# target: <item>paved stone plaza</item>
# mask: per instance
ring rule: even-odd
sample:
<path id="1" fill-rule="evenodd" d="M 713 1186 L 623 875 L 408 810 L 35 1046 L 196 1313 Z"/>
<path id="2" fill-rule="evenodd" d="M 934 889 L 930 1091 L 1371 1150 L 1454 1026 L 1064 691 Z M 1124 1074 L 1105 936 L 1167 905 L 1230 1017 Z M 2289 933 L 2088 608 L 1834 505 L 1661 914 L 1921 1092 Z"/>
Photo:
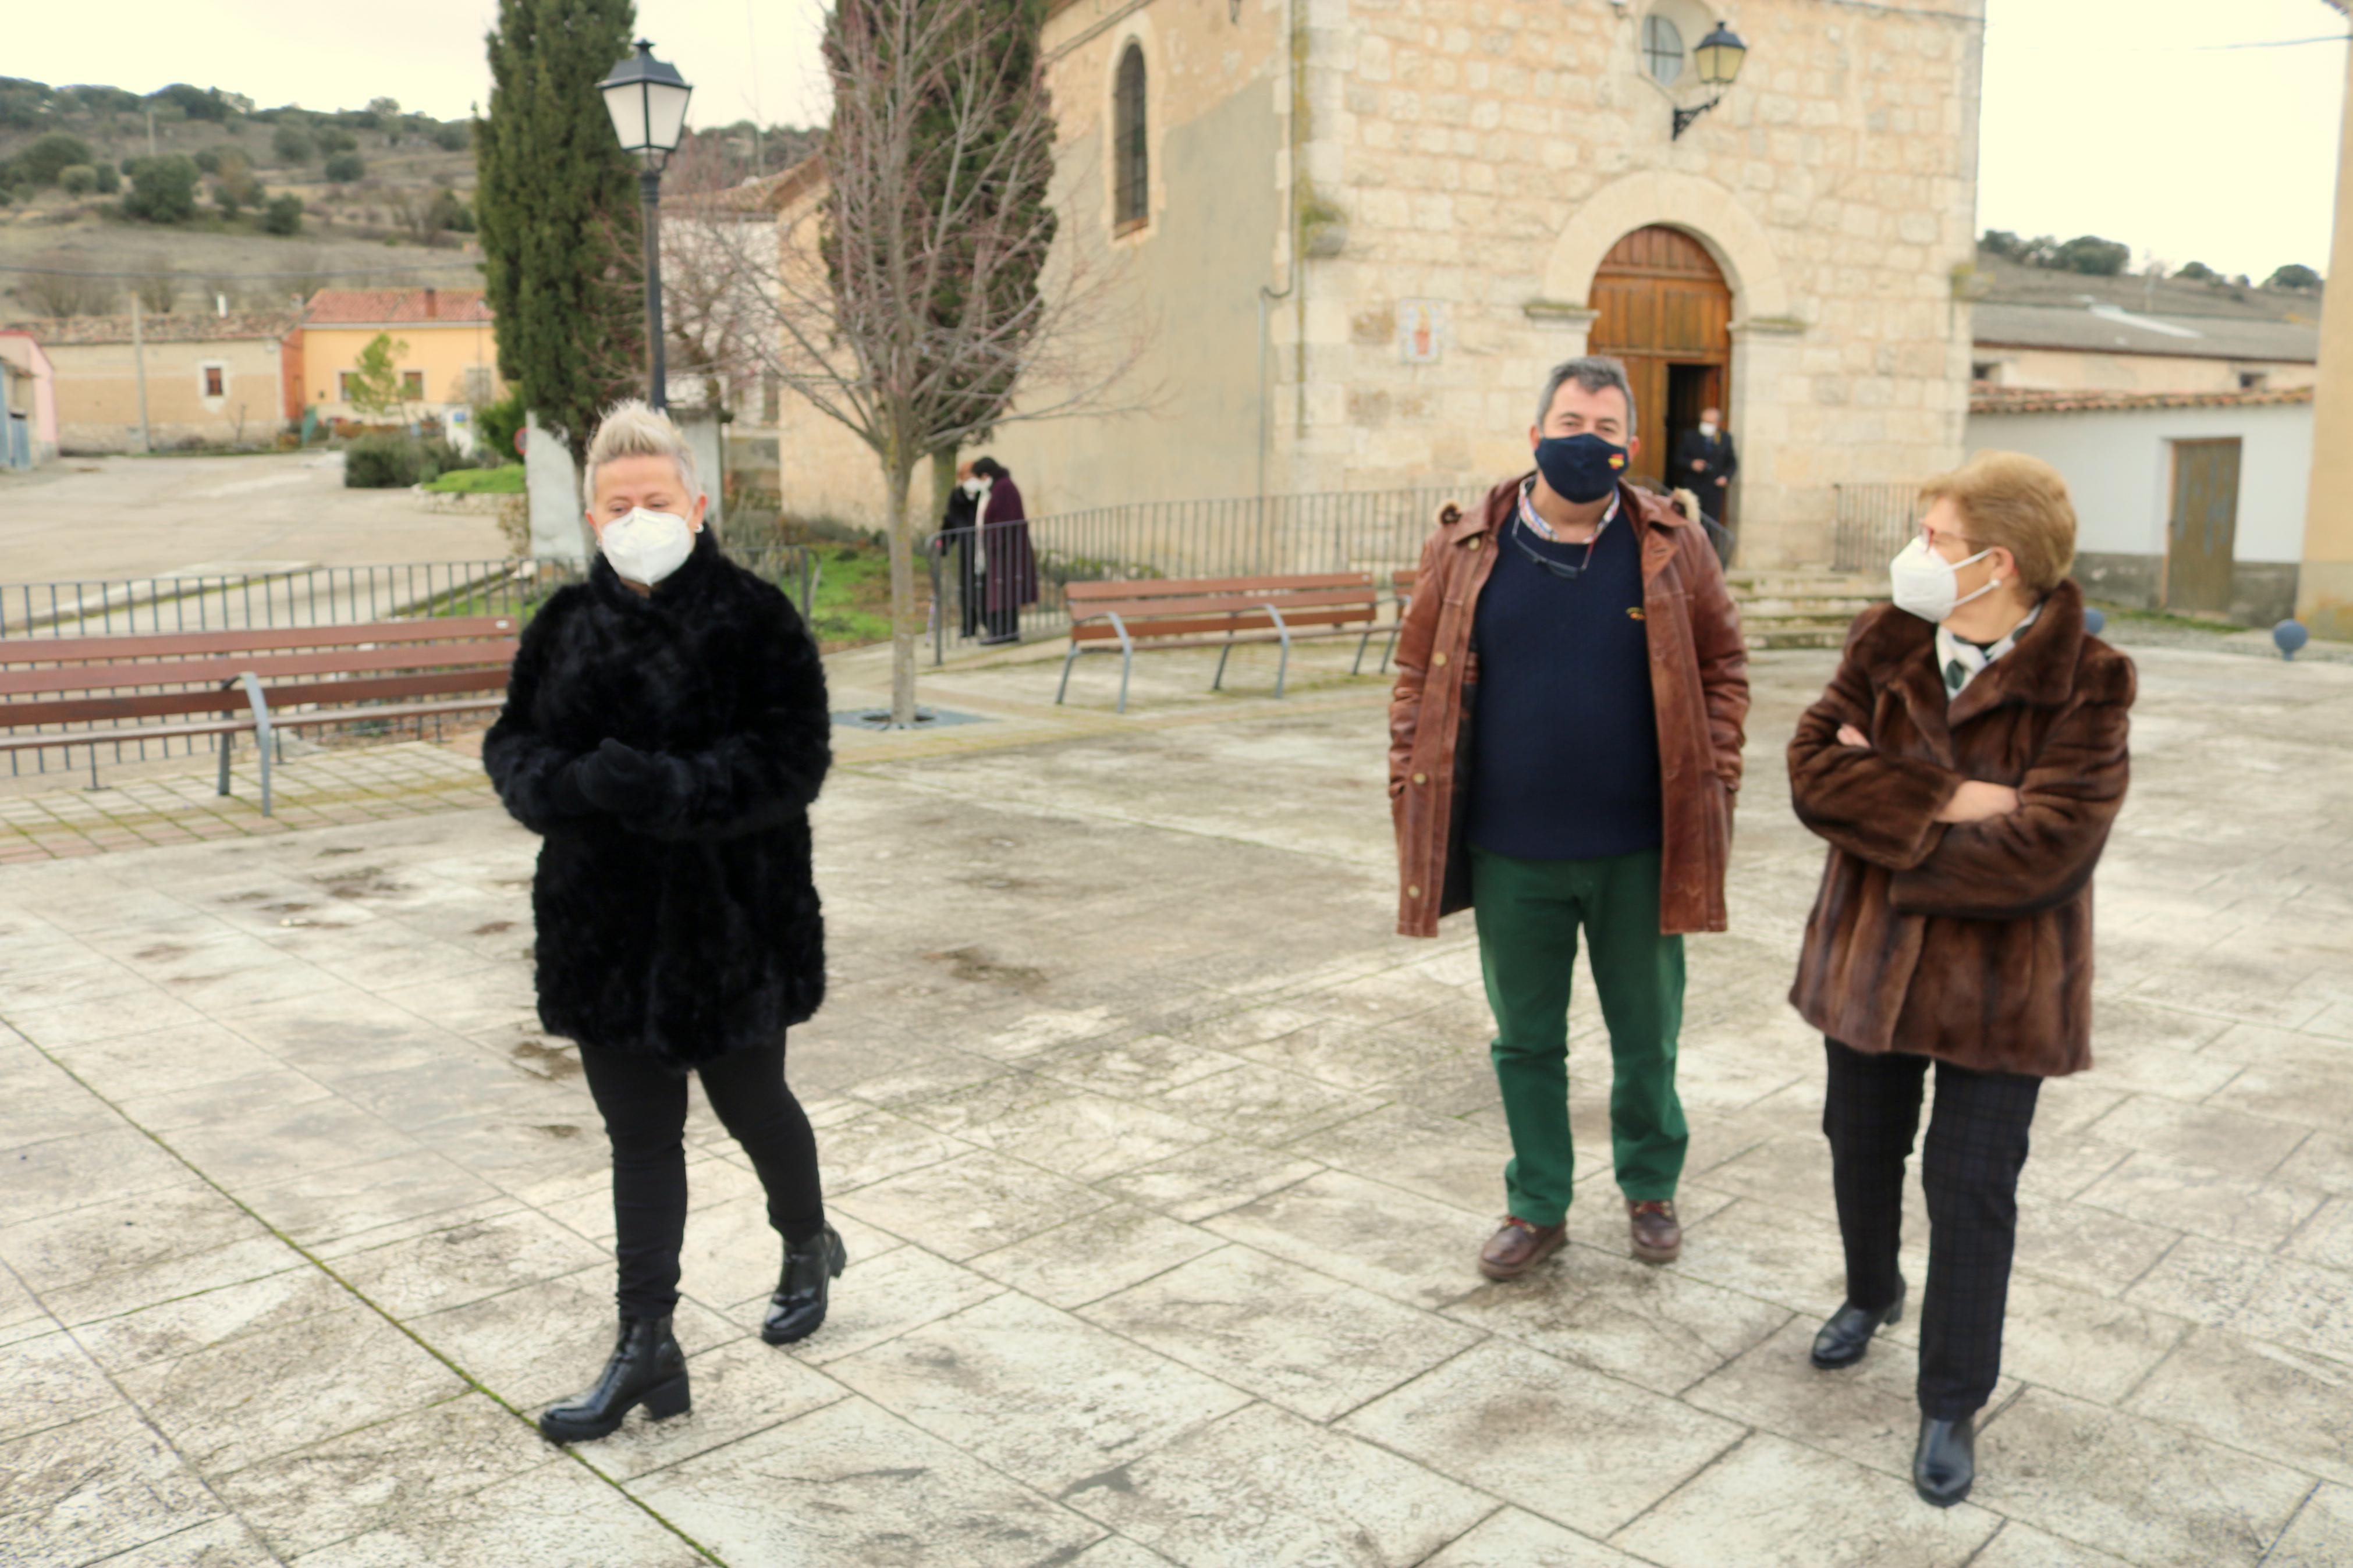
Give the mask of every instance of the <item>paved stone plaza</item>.
<path id="1" fill-rule="evenodd" d="M 1430 944 L 1394 938 L 1378 683 L 1321 657 L 1278 706 L 1249 658 L 1214 701 L 1187 659 L 1146 660 L 1130 719 L 1112 720 L 1108 660 L 1056 711 L 1050 663 L 943 676 L 925 699 L 985 719 L 911 740 L 848 734 L 818 819 L 833 973 L 828 1005 L 792 1043 L 851 1261 L 823 1332 L 786 1352 L 753 1334 L 777 1259 L 748 1167 L 699 1108 L 681 1338 L 694 1357 L 694 1413 L 562 1454 L 526 1423 L 598 1365 L 611 1326 L 603 1142 L 571 1049 L 537 1033 L 529 999 L 531 837 L 427 766 L 433 809 L 0 868 L 0 1563 L 174 1568 L 550 1568 L 1265 1565 L 1465 1568 L 2294 1565 L 2353 1563 L 2353 669 L 2154 648 L 2143 654 L 2135 788 L 2101 874 L 2099 1068 L 2046 1089 L 2027 1177 L 2006 1363 L 1971 1503 L 1938 1513 L 1910 1491 L 1912 1319 L 1848 1374 L 1815 1373 L 1805 1345 L 1841 1292 L 1820 1112 L 1820 1047 L 1782 1002 L 1821 854 L 1788 812 L 1779 749 L 1831 656 L 1763 655 L 1728 936 L 1694 942 L 1683 1083 L 1694 1126 L 1683 1260 L 1661 1270 L 1630 1260 L 1607 1167 L 1607 1054 L 1588 987 L 1577 998 L 1575 1117 L 1588 1184 L 1567 1251 L 1526 1282 L 1484 1285 L 1470 1259 L 1499 1213 L 1504 1144 L 1469 923 Z M 837 700 L 871 700 L 873 666 L 847 660 Z M 1916 1191 L 1909 1274 L 1925 1268 Z"/>

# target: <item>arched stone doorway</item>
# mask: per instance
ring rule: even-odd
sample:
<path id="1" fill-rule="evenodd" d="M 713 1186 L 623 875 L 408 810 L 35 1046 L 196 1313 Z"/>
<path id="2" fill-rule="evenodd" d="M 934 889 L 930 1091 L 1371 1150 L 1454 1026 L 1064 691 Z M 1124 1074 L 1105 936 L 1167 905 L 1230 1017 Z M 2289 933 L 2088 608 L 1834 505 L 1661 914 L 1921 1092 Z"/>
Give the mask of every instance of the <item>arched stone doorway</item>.
<path id="1" fill-rule="evenodd" d="M 1633 385 L 1641 446 L 1630 467 L 1635 479 L 1662 489 L 1667 462 L 1681 434 L 1695 426 L 1703 407 L 1731 408 L 1733 291 L 1708 249 L 1683 229 L 1652 224 L 1626 233 L 1609 248 L 1594 274 L 1587 300 L 1595 316 L 1588 331 L 1588 352 L 1620 357 L 1626 364 Z M 1712 513 L 1723 509 L 1715 498 L 1704 498 Z"/>

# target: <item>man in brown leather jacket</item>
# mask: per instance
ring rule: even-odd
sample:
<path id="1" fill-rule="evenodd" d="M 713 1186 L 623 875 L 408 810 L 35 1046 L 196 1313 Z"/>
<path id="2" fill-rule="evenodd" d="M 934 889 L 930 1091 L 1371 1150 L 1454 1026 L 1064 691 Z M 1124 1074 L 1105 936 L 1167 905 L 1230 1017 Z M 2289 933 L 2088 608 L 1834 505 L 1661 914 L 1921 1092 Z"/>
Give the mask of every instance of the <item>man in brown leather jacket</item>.
<path id="1" fill-rule="evenodd" d="M 1447 507 L 1422 553 L 1418 586 L 1400 637 L 1390 719 L 1389 784 L 1399 848 L 1401 934 L 1435 936 L 1440 916 L 1475 904 L 1486 988 L 1499 1026 L 1492 1050 L 1514 1148 L 1505 1173 L 1509 1217 L 1480 1252 L 1479 1269 L 1493 1279 L 1520 1277 L 1562 1245 L 1574 1171 L 1567 1100 L 1567 1021 L 1571 977 L 1582 926 L 1611 1039 L 1613 1153 L 1636 1256 L 1658 1263 L 1678 1257 L 1682 1236 L 1672 1204 L 1689 1136 L 1673 1079 L 1683 990 L 1683 933 L 1725 929 L 1725 879 L 1748 698 L 1745 642 L 1721 567 L 1700 526 L 1621 478 L 1638 440 L 1630 387 L 1618 361 L 1590 356 L 1554 369 L 1529 433 L 1537 471 L 1497 485 L 1472 515 Z"/>

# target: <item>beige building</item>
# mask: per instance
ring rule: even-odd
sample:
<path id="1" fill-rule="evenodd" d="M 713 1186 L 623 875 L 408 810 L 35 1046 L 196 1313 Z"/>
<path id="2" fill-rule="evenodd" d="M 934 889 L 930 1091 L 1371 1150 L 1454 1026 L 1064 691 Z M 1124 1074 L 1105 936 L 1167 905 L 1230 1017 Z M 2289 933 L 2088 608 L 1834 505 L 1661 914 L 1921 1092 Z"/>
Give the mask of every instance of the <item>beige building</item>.
<path id="1" fill-rule="evenodd" d="M 1983 301 L 1976 306 L 1971 379 L 1978 390 L 2174 394 L 2282 391 L 2312 386 L 2317 381 L 2318 328 L 2306 321 L 2141 312 L 2100 300 L 2063 305 Z"/>
<path id="2" fill-rule="evenodd" d="M 290 315 L 231 313 L 148 315 L 140 322 L 136 348 L 132 316 L 94 316 L 24 321 L 12 324 L 39 344 L 52 364 L 58 447 L 66 454 L 142 450 L 142 363 L 143 360 L 144 419 L 154 450 L 188 447 L 267 445 L 284 426 L 286 349 L 295 327 Z"/>
<path id="3" fill-rule="evenodd" d="M 1694 49 L 1719 18 L 1696 0 L 1573 0 L 1531 8 L 1363 0 L 1063 0 L 1046 31 L 1062 148 L 1056 188 L 1062 245 L 1094 269 L 1118 269 L 1146 345 L 1122 412 L 1007 429 L 990 447 L 1019 477 L 1034 513 L 1134 500 L 1481 484 L 1525 468 L 1533 401 L 1547 365 L 1588 350 L 1623 354 L 1637 374 L 1642 475 L 1657 475 L 1672 438 L 1708 401 L 1723 404 L 1744 461 L 1736 508 L 1750 563 L 1826 560 L 1835 482 L 1914 479 L 1958 459 L 1973 345 L 1963 279 L 1973 241 L 1982 0 L 1747 0 L 1729 20 L 1748 48 L 1737 83 L 1677 136 L 1677 114 L 1708 103 Z M 786 510 L 871 521 L 880 510 L 871 458 L 790 396 L 780 430 Z"/>
<path id="4" fill-rule="evenodd" d="M 385 415 L 363 415 L 349 400 L 350 380 L 358 372 L 361 354 L 379 334 L 391 338 L 401 384 L 399 418 L 441 417 L 464 412 L 501 395 L 491 313 L 481 290 L 424 289 L 380 290 L 322 289 L 304 307 L 300 339 L 300 379 L 293 395 L 296 408 L 308 407 L 323 422 L 382 420 Z"/>

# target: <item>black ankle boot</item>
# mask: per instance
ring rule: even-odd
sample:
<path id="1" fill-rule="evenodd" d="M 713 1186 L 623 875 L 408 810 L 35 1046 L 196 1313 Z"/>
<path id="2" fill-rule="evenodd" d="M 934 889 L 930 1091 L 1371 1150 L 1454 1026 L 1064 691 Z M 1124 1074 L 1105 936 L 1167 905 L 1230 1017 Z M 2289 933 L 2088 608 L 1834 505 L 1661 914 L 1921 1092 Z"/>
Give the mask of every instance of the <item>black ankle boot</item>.
<path id="1" fill-rule="evenodd" d="M 764 1321 L 762 1338 L 768 1343 L 781 1345 L 797 1342 L 815 1332 L 823 1323 L 828 1310 L 830 1279 L 840 1276 L 846 1265 L 846 1250 L 839 1233 L 827 1224 L 817 1237 L 798 1247 L 786 1243 L 780 1280 Z"/>
<path id="2" fill-rule="evenodd" d="M 1895 1295 L 1888 1307 L 1873 1313 L 1846 1303 L 1827 1321 L 1815 1337 L 1811 1352 L 1811 1363 L 1818 1368 L 1831 1370 L 1853 1365 L 1861 1360 L 1879 1327 L 1898 1323 L 1902 1319 L 1905 1292 L 1905 1282 L 1899 1277 Z"/>
<path id="3" fill-rule="evenodd" d="M 537 1423 L 544 1437 L 560 1445 L 605 1437 L 621 1426 L 629 1410 L 642 1404 L 651 1418 L 659 1420 L 685 1413 L 691 1407 L 685 1355 L 674 1338 L 670 1316 L 621 1320 L 615 1352 L 594 1386 L 545 1410 Z"/>
<path id="4" fill-rule="evenodd" d="M 1924 1500 L 1941 1508 L 1950 1508 L 1966 1499 L 1972 1489 L 1975 1474 L 1973 1415 L 1955 1421 L 1939 1420 L 1923 1415 L 1913 1465 L 1915 1489 Z"/>

